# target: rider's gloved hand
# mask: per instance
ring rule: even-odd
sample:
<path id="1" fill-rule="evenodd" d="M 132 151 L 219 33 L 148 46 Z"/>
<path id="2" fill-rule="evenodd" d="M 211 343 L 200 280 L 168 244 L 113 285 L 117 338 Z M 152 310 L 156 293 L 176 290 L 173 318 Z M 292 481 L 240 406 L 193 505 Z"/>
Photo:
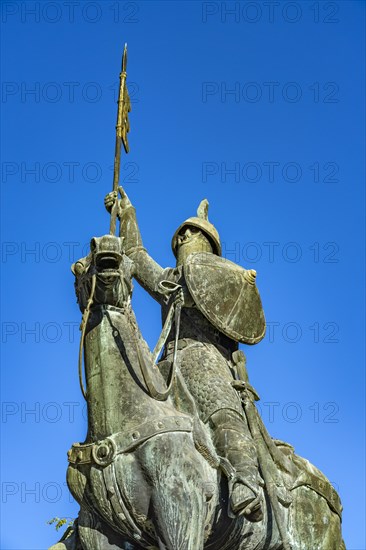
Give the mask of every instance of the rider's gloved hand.
<path id="1" fill-rule="evenodd" d="M 118 199 L 118 191 L 113 191 L 109 193 L 105 196 L 104 203 L 106 208 L 108 212 L 111 212 L 113 206 L 116 200 L 118 200 L 118 211 L 117 215 L 120 217 L 122 210 L 132 205 L 127 195 L 122 187 L 119 187 L 119 192 L 121 197 L 122 198 Z"/>
<path id="2" fill-rule="evenodd" d="M 116 191 L 112 191 L 105 196 L 104 201 L 105 206 L 108 212 L 110 213 L 114 204 L 117 199 L 118 201 L 118 194 Z"/>

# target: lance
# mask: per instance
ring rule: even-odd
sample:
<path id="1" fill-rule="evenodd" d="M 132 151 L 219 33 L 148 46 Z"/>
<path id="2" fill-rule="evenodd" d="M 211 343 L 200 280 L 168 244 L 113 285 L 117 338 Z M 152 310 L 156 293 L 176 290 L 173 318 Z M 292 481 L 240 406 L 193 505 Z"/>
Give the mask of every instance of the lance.
<path id="1" fill-rule="evenodd" d="M 125 44 L 122 59 L 122 66 L 120 76 L 119 95 L 118 100 L 116 130 L 115 152 L 114 163 L 113 190 L 118 198 L 120 170 L 121 150 L 121 144 L 123 144 L 126 155 L 129 151 L 129 147 L 127 135 L 130 129 L 128 115 L 131 110 L 131 104 L 126 83 L 127 73 L 126 74 L 127 62 L 127 44 Z M 115 201 L 111 210 L 110 225 L 110 234 L 115 236 L 118 207 L 118 200 Z"/>

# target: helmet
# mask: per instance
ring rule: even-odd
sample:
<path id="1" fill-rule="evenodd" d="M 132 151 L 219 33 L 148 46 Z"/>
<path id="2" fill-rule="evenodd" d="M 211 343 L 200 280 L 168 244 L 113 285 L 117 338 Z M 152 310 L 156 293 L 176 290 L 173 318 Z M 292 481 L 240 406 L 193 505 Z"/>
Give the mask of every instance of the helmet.
<path id="1" fill-rule="evenodd" d="M 173 236 L 171 246 L 172 246 L 172 250 L 175 256 L 177 255 L 177 236 L 184 227 L 192 226 L 201 230 L 203 234 L 207 237 L 211 244 L 213 249 L 213 253 L 221 257 L 221 246 L 219 234 L 213 224 L 208 221 L 208 208 L 209 204 L 206 198 L 201 202 L 197 210 L 197 217 L 190 217 L 181 224 L 175 232 Z"/>

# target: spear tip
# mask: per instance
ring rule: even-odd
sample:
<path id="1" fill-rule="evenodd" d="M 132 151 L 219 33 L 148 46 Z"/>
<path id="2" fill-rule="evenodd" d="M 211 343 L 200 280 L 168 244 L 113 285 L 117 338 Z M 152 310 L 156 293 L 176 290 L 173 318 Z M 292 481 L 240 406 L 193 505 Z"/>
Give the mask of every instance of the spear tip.
<path id="1" fill-rule="evenodd" d="M 125 43 L 124 46 L 124 48 L 122 60 L 122 71 L 126 71 L 127 65 L 127 43 Z"/>

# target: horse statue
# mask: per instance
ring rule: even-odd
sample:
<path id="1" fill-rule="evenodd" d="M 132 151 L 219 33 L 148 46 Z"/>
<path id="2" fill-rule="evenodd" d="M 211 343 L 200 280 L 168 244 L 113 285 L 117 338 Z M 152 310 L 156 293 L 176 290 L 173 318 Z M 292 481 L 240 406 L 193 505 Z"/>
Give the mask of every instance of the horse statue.
<path id="1" fill-rule="evenodd" d="M 346 550 L 341 535 L 341 505 L 338 495 L 325 476 L 306 460 L 296 455 L 289 444 L 270 438 L 254 404 L 259 397 L 249 383 L 243 353 L 237 352 L 239 377 L 232 382 L 241 400 L 258 455 L 264 515 L 260 521 L 250 521 L 242 514 L 233 514 L 228 505 L 229 486 L 235 475 L 223 457 L 219 456 L 213 444 L 209 429 L 200 419 L 179 367 L 179 350 L 175 349 L 173 365 L 163 361 L 155 365 L 156 353 L 151 353 L 139 330 L 131 305 L 134 264 L 125 254 L 122 239 L 111 235 L 92 239 L 90 254 L 72 265 L 79 305 L 83 313 L 79 363 L 80 380 L 88 408 L 88 431 L 85 442 L 73 444 L 68 456 L 67 484 L 72 494 L 81 506 L 78 518 L 52 550 Z M 180 288 L 166 283 L 160 291 L 170 296 L 174 305 L 172 316 L 177 320 L 181 304 Z M 83 352 L 85 356 L 85 390 L 81 369 Z"/>

